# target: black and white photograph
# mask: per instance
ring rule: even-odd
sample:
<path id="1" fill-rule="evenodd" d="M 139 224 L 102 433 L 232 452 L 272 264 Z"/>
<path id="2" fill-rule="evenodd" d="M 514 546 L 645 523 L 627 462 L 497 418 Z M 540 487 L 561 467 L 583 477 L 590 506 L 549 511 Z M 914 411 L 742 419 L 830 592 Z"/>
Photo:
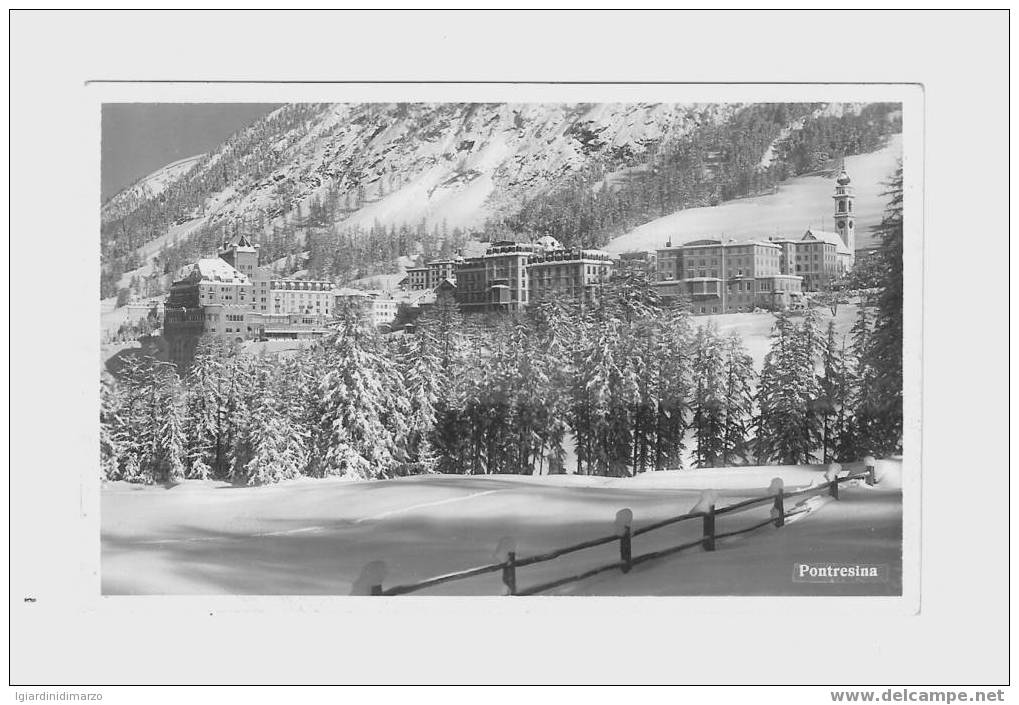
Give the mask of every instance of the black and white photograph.
<path id="1" fill-rule="evenodd" d="M 101 505 L 103 594 L 536 595 L 900 595 L 902 591 L 903 107 L 901 103 L 455 103 L 103 104 L 102 307 Z M 148 170 L 153 158 L 188 153 L 125 185 L 114 176 Z"/>
<path id="2" fill-rule="evenodd" d="M 404 693 L 449 705 L 518 696 L 604 702 L 628 695 L 599 686 L 679 686 L 665 697 L 705 702 L 1004 702 L 1009 682 L 1009 138 L 1008 11 L 792 10 L 520 10 L 12 10 L 9 14 L 9 686 L 15 701 L 204 702 L 336 702 L 405 694 L 336 686 L 441 686 Z"/>

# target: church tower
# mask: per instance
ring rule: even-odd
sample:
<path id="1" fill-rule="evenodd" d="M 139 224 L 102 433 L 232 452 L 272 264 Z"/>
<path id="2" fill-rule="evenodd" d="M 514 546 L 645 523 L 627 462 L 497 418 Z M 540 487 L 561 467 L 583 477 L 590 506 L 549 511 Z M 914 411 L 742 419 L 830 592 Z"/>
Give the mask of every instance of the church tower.
<path id="1" fill-rule="evenodd" d="M 835 205 L 834 220 L 836 232 L 841 238 L 850 252 L 851 260 L 855 259 L 855 223 L 853 187 L 850 185 L 851 181 L 843 162 L 840 172 L 836 179 L 836 184 L 833 197 Z"/>

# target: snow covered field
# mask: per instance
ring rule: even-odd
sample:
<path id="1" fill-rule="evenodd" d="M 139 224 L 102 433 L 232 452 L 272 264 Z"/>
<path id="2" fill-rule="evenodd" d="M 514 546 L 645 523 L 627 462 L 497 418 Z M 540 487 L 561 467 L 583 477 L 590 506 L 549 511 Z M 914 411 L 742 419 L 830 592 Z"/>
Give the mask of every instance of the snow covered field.
<path id="1" fill-rule="evenodd" d="M 760 374 L 764 359 L 771 346 L 771 335 L 776 317 L 770 312 L 759 312 L 755 313 L 733 313 L 698 316 L 691 319 L 696 326 L 711 322 L 716 325 L 720 334 L 725 336 L 735 332 L 741 336 L 746 347 L 754 362 L 755 370 Z M 858 304 L 844 304 L 839 306 L 837 315 L 833 317 L 827 307 L 817 307 L 818 323 L 822 336 L 826 335 L 829 322 L 834 318 L 837 336 L 849 336 L 858 314 Z"/>
<path id="2" fill-rule="evenodd" d="M 384 559 L 388 567 L 386 587 L 493 562 L 493 552 L 501 537 L 514 536 L 522 557 L 614 533 L 613 520 L 619 508 L 633 509 L 635 527 L 690 511 L 704 488 L 718 489 L 720 506 L 765 493 L 772 477 L 782 476 L 788 489 L 823 481 L 821 468 L 802 466 L 660 472 L 619 479 L 573 476 L 423 476 L 375 482 L 306 479 L 271 487 L 236 488 L 223 483 L 190 481 L 169 489 L 110 482 L 102 490 L 102 585 L 104 594 L 292 594 L 347 595 L 365 563 Z M 901 581 L 901 496 L 898 463 L 882 461 L 879 487 L 844 486 L 841 501 L 811 500 L 811 510 L 780 530 L 768 527 L 747 535 L 721 540 L 714 554 L 693 550 L 636 567 L 629 575 L 609 573 L 558 589 L 561 594 L 898 594 Z M 887 583 L 812 584 L 791 582 L 792 563 L 814 561 L 888 563 L 892 580 Z M 520 570 L 517 577 L 521 588 L 619 560 L 614 542 Z M 635 538 L 634 555 L 698 538 L 699 521 L 689 521 Z M 503 590 L 497 573 L 434 587 L 420 594 L 499 595 Z M 766 506 L 718 518 L 718 532 L 740 528 L 768 517 Z"/>

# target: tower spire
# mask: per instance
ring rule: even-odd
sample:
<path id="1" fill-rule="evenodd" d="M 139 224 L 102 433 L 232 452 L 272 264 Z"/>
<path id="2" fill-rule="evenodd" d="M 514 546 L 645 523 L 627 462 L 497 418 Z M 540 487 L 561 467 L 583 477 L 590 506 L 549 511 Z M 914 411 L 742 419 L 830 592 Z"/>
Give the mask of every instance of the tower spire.
<path id="1" fill-rule="evenodd" d="M 851 179 L 845 168 L 845 162 L 843 158 L 841 168 L 836 180 L 833 197 L 834 203 L 834 210 L 833 219 L 836 231 L 850 252 L 851 262 L 855 257 L 855 225 L 854 202 L 855 198 L 851 184 Z"/>

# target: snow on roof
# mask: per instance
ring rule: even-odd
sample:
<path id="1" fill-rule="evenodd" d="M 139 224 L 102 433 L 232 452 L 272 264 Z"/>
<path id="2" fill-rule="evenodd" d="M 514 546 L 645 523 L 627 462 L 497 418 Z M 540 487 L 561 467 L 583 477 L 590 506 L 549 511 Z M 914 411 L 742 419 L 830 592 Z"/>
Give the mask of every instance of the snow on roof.
<path id="1" fill-rule="evenodd" d="M 841 254 L 852 254 L 841 238 L 837 233 L 817 230 L 808 229 L 801 240 L 814 239 L 830 243 L 836 245 L 836 251 Z"/>
<path id="2" fill-rule="evenodd" d="M 247 236 L 240 234 L 233 239 L 224 243 L 224 249 L 230 249 L 235 248 L 241 251 L 255 251 L 255 246 Z"/>
<path id="3" fill-rule="evenodd" d="M 465 258 L 480 257 L 484 255 L 491 243 L 471 240 L 464 244 L 460 254 Z"/>
<path id="4" fill-rule="evenodd" d="M 225 261 L 219 258 L 204 258 L 199 260 L 192 266 L 192 273 L 197 273 L 201 279 L 205 280 L 234 283 L 249 284 L 250 280 L 246 275 L 240 272 Z"/>
<path id="5" fill-rule="evenodd" d="M 348 287 L 342 287 L 334 290 L 334 296 L 351 297 L 355 296 L 360 297 L 366 297 L 373 296 L 373 293 L 365 290 L 356 289 Z"/>
<path id="6" fill-rule="evenodd" d="M 535 243 L 547 249 L 554 250 L 559 250 L 563 249 L 563 245 L 556 239 L 548 235 L 546 235 L 539 238 Z"/>

